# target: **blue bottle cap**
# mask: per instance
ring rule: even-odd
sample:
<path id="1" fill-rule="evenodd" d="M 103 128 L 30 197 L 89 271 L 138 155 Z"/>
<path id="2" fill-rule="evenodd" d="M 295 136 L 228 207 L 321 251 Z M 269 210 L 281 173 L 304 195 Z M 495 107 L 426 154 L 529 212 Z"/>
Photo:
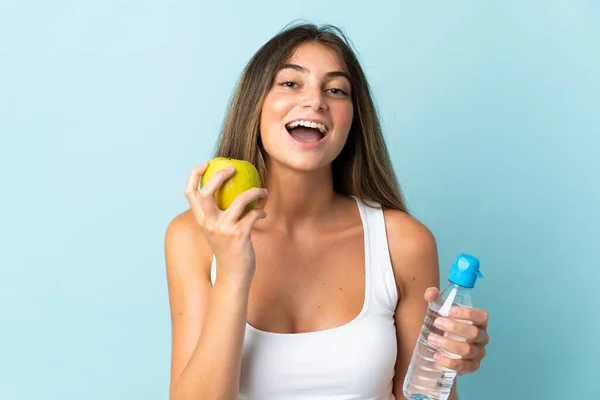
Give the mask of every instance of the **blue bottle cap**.
<path id="1" fill-rule="evenodd" d="M 479 270 L 480 265 L 479 261 L 476 257 L 466 254 L 459 254 L 455 262 L 452 267 L 450 274 L 449 281 L 458 285 L 468 288 L 473 288 L 477 278 L 483 278 L 483 276 Z"/>

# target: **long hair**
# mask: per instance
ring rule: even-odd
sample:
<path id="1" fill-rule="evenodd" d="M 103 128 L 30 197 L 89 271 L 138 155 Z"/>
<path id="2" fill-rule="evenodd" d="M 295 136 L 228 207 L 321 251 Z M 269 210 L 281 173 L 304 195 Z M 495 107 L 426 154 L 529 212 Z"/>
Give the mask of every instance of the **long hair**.
<path id="1" fill-rule="evenodd" d="M 347 141 L 340 154 L 332 163 L 333 186 L 335 191 L 344 195 L 352 195 L 361 199 L 381 204 L 383 208 L 408 212 L 401 190 L 396 178 L 382 132 L 377 112 L 365 74 L 349 41 L 340 29 L 332 25 L 318 26 L 311 24 L 301 24 L 284 29 L 261 47 L 250 60 L 243 72 L 231 99 L 217 145 L 215 156 L 245 160 L 255 165 L 264 183 L 267 175 L 264 151 L 260 141 L 259 126 L 263 102 L 273 83 L 277 71 L 291 56 L 298 46 L 307 42 L 315 42 L 328 47 L 336 53 L 346 68 L 351 80 L 353 111 L 354 115 Z"/>

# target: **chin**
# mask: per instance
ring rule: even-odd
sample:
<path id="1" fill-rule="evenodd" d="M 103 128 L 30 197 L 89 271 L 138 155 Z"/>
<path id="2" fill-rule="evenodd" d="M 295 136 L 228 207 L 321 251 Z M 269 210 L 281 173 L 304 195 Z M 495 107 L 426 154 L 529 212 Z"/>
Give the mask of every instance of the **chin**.
<path id="1" fill-rule="evenodd" d="M 269 163 L 271 167 L 292 170 L 302 173 L 315 172 L 331 166 L 331 161 L 317 155 L 295 154 L 287 153 L 289 154 L 281 154 L 281 152 L 276 152 L 272 155 L 269 155 Z"/>

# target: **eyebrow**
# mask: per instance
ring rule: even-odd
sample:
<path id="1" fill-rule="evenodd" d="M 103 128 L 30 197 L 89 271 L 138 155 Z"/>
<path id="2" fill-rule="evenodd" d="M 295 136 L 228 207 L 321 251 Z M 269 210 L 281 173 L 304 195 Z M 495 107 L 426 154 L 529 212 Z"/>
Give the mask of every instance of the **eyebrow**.
<path id="1" fill-rule="evenodd" d="M 291 69 L 304 73 L 310 73 L 310 70 L 308 68 L 295 64 L 284 64 L 278 69 L 280 70 L 287 69 Z M 328 77 L 341 77 L 346 78 L 350 83 L 351 81 L 350 76 L 345 72 L 341 71 L 333 71 L 326 73 L 327 78 Z"/>

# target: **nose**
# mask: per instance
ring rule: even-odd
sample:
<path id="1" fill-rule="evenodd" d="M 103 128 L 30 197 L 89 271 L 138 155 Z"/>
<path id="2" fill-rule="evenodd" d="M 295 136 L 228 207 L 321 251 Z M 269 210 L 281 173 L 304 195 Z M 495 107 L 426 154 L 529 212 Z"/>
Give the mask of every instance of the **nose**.
<path id="1" fill-rule="evenodd" d="M 307 87 L 304 92 L 303 101 L 302 105 L 305 107 L 309 107 L 316 111 L 323 111 L 327 109 L 327 103 L 323 93 L 320 87 Z"/>

